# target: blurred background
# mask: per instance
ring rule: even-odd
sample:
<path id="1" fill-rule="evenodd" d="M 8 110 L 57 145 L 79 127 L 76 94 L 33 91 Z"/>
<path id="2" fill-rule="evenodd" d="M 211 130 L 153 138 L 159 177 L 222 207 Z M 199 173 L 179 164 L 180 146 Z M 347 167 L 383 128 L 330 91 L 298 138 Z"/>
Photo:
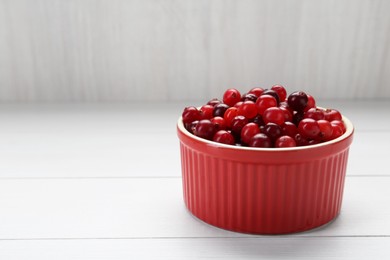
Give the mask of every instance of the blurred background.
<path id="1" fill-rule="evenodd" d="M 266 88 L 276 83 L 285 85 L 288 91 L 303 90 L 320 99 L 339 99 L 358 100 L 390 98 L 390 1 L 382 0 L 201 0 L 0 0 L 0 102 L 91 102 L 176 101 L 205 100 L 221 96 L 225 89 L 232 87 L 245 91 L 256 86 Z"/>

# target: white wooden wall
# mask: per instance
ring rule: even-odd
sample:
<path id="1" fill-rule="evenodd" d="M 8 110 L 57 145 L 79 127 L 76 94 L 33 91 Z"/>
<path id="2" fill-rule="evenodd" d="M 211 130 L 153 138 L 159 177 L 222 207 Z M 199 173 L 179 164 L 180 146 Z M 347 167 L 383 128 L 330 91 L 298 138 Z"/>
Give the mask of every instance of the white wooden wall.
<path id="1" fill-rule="evenodd" d="M 0 0 L 0 101 L 72 101 L 193 100 L 202 100 L 220 95 L 225 88 L 234 87 L 244 90 L 254 86 L 268 87 L 275 83 L 285 84 L 291 90 L 302 89 L 320 98 L 341 99 L 390 98 L 390 0 L 294 0 L 288 1 L 262 0 Z"/>

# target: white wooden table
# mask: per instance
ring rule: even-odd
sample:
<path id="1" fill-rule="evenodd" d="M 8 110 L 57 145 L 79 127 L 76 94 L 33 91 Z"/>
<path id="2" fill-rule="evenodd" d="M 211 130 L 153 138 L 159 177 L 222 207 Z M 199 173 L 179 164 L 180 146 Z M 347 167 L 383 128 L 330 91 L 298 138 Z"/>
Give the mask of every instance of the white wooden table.
<path id="1" fill-rule="evenodd" d="M 390 177 L 388 149 L 390 145 L 390 101 L 354 102 L 320 102 L 323 107 L 331 104 L 351 119 L 356 128 L 354 143 L 351 147 L 342 212 L 335 221 L 323 228 L 298 234 L 279 236 L 257 236 L 230 232 L 210 226 L 192 217 L 185 208 L 182 198 L 179 146 L 175 128 L 175 123 L 185 104 L 139 103 L 135 104 L 69 105 L 0 105 L 0 259 L 215 259 L 390 259 Z"/>

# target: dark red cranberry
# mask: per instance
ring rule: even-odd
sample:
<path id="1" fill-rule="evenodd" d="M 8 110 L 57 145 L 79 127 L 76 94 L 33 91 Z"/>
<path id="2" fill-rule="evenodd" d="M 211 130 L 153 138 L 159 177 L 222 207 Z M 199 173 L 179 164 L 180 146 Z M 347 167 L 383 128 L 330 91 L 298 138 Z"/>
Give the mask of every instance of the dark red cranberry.
<path id="1" fill-rule="evenodd" d="M 294 138 L 296 142 L 297 146 L 305 146 L 309 144 L 309 140 L 301 135 L 302 134 L 297 133 L 299 134 L 296 134 Z"/>
<path id="2" fill-rule="evenodd" d="M 283 123 L 281 127 L 282 127 L 282 131 L 283 135 L 287 135 L 293 137 L 293 139 L 298 132 L 297 126 L 294 123 L 287 121 Z"/>
<path id="3" fill-rule="evenodd" d="M 304 118 L 304 113 L 302 112 L 298 112 L 294 111 L 293 120 L 292 122 L 297 126 L 298 126 L 300 121 Z"/>
<path id="4" fill-rule="evenodd" d="M 264 126 L 265 124 L 261 115 L 257 115 L 256 117 L 252 119 L 252 122 L 256 123 L 258 126 Z"/>
<path id="5" fill-rule="evenodd" d="M 271 140 L 275 141 L 278 137 L 282 135 L 282 128 L 278 125 L 274 123 L 270 123 L 266 124 L 263 131 Z"/>
<path id="6" fill-rule="evenodd" d="M 213 141 L 225 144 L 233 145 L 235 144 L 235 140 L 232 134 L 229 132 L 225 130 L 219 130 L 219 131 L 215 133 L 213 137 Z"/>
<path id="7" fill-rule="evenodd" d="M 182 115 L 182 119 L 184 124 L 190 123 L 194 121 L 199 120 L 201 119 L 201 115 L 199 110 L 195 107 L 186 107 L 183 111 Z"/>
<path id="8" fill-rule="evenodd" d="M 262 133 L 261 133 L 254 135 L 251 139 L 248 146 L 253 147 L 268 148 L 272 147 L 272 142 L 270 138 L 266 135 Z"/>
<path id="9" fill-rule="evenodd" d="M 288 97 L 288 105 L 294 110 L 299 112 L 304 111 L 305 107 L 306 107 L 308 102 L 308 98 L 306 94 L 302 91 L 298 91 L 291 93 Z"/>
<path id="10" fill-rule="evenodd" d="M 246 93 L 248 94 L 244 94 L 241 99 L 241 101 L 251 101 L 255 103 L 257 99 L 257 96 L 256 95 L 251 93 Z"/>
<path id="11" fill-rule="evenodd" d="M 210 140 L 212 139 L 216 131 L 216 127 L 215 126 L 210 120 L 206 119 L 202 120 L 200 120 L 196 125 L 194 130 L 194 134 L 199 137 L 204 138 Z"/>
<path id="12" fill-rule="evenodd" d="M 248 119 L 241 115 L 237 115 L 232 121 L 231 129 L 233 133 L 238 135 L 239 137 L 241 132 L 241 131 L 244 126 L 248 123 Z"/>
<path id="13" fill-rule="evenodd" d="M 213 115 L 215 117 L 217 116 L 224 117 L 224 115 L 225 111 L 230 107 L 226 104 L 222 103 L 218 104 L 217 104 L 214 106 Z"/>

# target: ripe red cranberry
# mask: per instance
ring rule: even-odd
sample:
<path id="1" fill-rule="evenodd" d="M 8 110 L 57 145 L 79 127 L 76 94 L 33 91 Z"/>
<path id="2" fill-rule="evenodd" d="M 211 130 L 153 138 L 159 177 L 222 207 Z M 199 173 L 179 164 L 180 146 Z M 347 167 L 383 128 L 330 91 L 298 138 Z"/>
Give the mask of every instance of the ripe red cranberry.
<path id="1" fill-rule="evenodd" d="M 295 139 L 290 136 L 286 135 L 278 137 L 275 142 L 275 146 L 276 148 L 289 147 L 296 147 L 297 145 Z"/>
<path id="2" fill-rule="evenodd" d="M 335 124 L 331 124 L 332 128 L 333 132 L 332 130 L 332 135 L 330 139 L 332 140 L 337 138 L 341 136 L 343 133 L 342 127 L 339 125 Z"/>
<path id="3" fill-rule="evenodd" d="M 224 117 L 227 127 L 229 127 L 230 128 L 232 124 L 233 119 L 238 115 L 237 108 L 235 107 L 232 107 L 228 108 L 225 112 L 223 117 Z"/>
<path id="4" fill-rule="evenodd" d="M 275 91 L 278 95 L 281 103 L 282 102 L 285 101 L 287 96 L 287 92 L 285 88 L 281 85 L 275 85 L 271 87 L 271 90 Z"/>
<path id="5" fill-rule="evenodd" d="M 237 108 L 241 106 L 243 102 L 244 101 L 240 101 L 236 103 L 233 107 Z"/>
<path id="6" fill-rule="evenodd" d="M 224 118 L 220 117 L 213 117 L 213 118 L 209 120 L 214 124 L 217 131 L 220 130 L 225 130 L 227 127 L 226 123 Z"/>
<path id="7" fill-rule="evenodd" d="M 203 105 L 200 109 L 201 120 L 202 119 L 211 119 L 213 117 L 213 113 L 214 107 L 211 105 Z"/>
<path id="8" fill-rule="evenodd" d="M 190 123 L 194 121 L 199 120 L 201 119 L 201 115 L 199 110 L 195 107 L 191 106 L 193 107 L 186 107 L 183 112 L 182 115 L 182 119 L 184 124 Z"/>
<path id="9" fill-rule="evenodd" d="M 207 119 L 202 119 L 204 120 L 200 120 L 195 127 L 194 132 L 194 133 L 196 136 L 210 140 L 212 139 L 216 131 L 216 127 L 215 126 L 211 121 Z"/>
<path id="10" fill-rule="evenodd" d="M 346 129 L 345 125 L 344 124 L 341 120 L 334 120 L 330 122 L 332 126 L 333 125 L 339 125 L 342 129 L 343 133 L 345 133 Z"/>
<path id="11" fill-rule="evenodd" d="M 308 98 L 308 101 L 305 109 L 303 110 L 305 111 L 310 110 L 308 109 L 312 108 L 316 107 L 316 103 L 314 97 L 308 94 L 306 94 Z"/>
<path id="12" fill-rule="evenodd" d="M 272 142 L 270 138 L 266 135 L 262 133 L 260 133 L 255 135 L 251 138 L 251 139 L 249 143 L 250 148 L 251 147 L 255 147 L 268 148 L 272 147 Z"/>
<path id="13" fill-rule="evenodd" d="M 300 133 L 296 134 L 294 138 L 296 142 L 297 146 L 305 146 L 309 145 L 309 140 L 300 134 L 298 134 Z"/>
<path id="14" fill-rule="evenodd" d="M 336 120 L 340 120 L 341 122 L 342 118 L 341 114 L 338 110 L 334 109 L 327 109 L 324 111 L 325 115 L 325 120 L 329 121 L 330 122 Z"/>
<path id="15" fill-rule="evenodd" d="M 242 128 L 240 136 L 241 136 L 241 141 L 246 144 L 249 144 L 250 141 L 253 136 L 261 132 L 258 125 L 254 123 L 248 123 Z"/>
<path id="16" fill-rule="evenodd" d="M 283 111 L 284 115 L 285 121 L 289 121 L 292 122 L 293 120 L 293 111 L 287 107 L 281 106 L 278 107 Z"/>
<path id="17" fill-rule="evenodd" d="M 257 96 L 256 95 L 251 93 L 246 93 L 248 94 L 244 94 L 241 99 L 241 101 L 251 101 L 255 103 L 257 99 Z"/>
<path id="18" fill-rule="evenodd" d="M 287 100 L 289 107 L 290 107 L 294 110 L 300 112 L 304 110 L 307 105 L 308 101 L 308 98 L 306 94 L 302 91 L 297 91 L 292 93 L 288 96 L 288 100 Z"/>
<path id="19" fill-rule="evenodd" d="M 270 123 L 274 123 L 278 125 L 282 125 L 285 121 L 285 113 L 281 108 L 277 107 L 270 107 L 265 110 L 263 114 L 263 119 L 265 123 L 266 124 Z"/>
<path id="20" fill-rule="evenodd" d="M 268 95 L 273 96 L 276 100 L 278 105 L 280 101 L 280 98 L 277 92 L 273 90 L 269 89 L 268 89 L 266 90 L 261 94 L 264 95 Z"/>
<path id="21" fill-rule="evenodd" d="M 220 99 L 214 98 L 212 99 L 207 102 L 207 105 L 210 105 L 214 107 L 216 105 L 222 103 L 222 101 L 218 100 Z"/>
<path id="22" fill-rule="evenodd" d="M 287 121 L 283 123 L 281 127 L 282 127 L 282 133 L 283 135 L 287 135 L 294 138 L 295 136 L 298 132 L 297 126 L 294 123 Z"/>
<path id="23" fill-rule="evenodd" d="M 304 113 L 304 118 L 311 118 L 317 121 L 319 120 L 323 120 L 325 117 L 324 110 L 317 108 L 311 108 Z"/>
<path id="24" fill-rule="evenodd" d="M 269 123 L 265 125 L 263 132 L 273 141 L 274 141 L 279 137 L 282 135 L 282 128 L 278 125 L 274 123 Z"/>
<path id="25" fill-rule="evenodd" d="M 239 91 L 236 89 L 233 88 L 226 90 L 223 96 L 223 102 L 228 105 L 230 106 L 234 106 L 235 104 L 241 100 L 241 95 Z"/>
<path id="26" fill-rule="evenodd" d="M 322 140 L 325 141 L 331 140 L 332 135 L 333 131 L 333 130 L 332 126 L 330 122 L 326 120 L 318 120 L 317 122 L 320 128 L 320 135 Z"/>
<path id="27" fill-rule="evenodd" d="M 215 117 L 217 116 L 224 117 L 225 110 L 226 111 L 229 107 L 229 106 L 223 103 L 219 103 L 221 104 L 218 104 L 214 106 L 213 115 Z"/>
<path id="28" fill-rule="evenodd" d="M 235 140 L 232 134 L 229 132 L 225 130 L 219 130 L 219 131 L 215 133 L 213 137 L 213 141 L 225 144 L 233 145 L 235 144 Z"/>
<path id="29" fill-rule="evenodd" d="M 277 107 L 277 102 L 275 98 L 273 96 L 269 95 L 262 95 L 257 99 L 256 104 L 256 105 L 258 112 L 258 114 L 263 115 L 264 112 L 267 108 L 272 107 Z"/>
<path id="30" fill-rule="evenodd" d="M 316 139 L 320 138 L 320 133 L 321 131 L 319 126 L 316 120 L 309 118 L 305 118 L 301 120 L 298 126 L 298 132 L 303 136 L 309 139 Z"/>
<path id="31" fill-rule="evenodd" d="M 237 111 L 238 115 L 242 115 L 249 119 L 250 119 L 254 118 L 257 114 L 257 108 L 254 102 L 250 101 L 245 101 L 238 107 Z"/>
<path id="32" fill-rule="evenodd" d="M 248 123 L 248 119 L 241 115 L 237 115 L 232 121 L 231 129 L 234 134 L 237 134 L 237 136 L 240 136 L 241 131 L 244 126 Z"/>
<path id="33" fill-rule="evenodd" d="M 257 97 L 259 97 L 264 91 L 264 89 L 263 88 L 255 87 L 256 88 L 252 88 L 248 93 L 253 94 Z"/>

